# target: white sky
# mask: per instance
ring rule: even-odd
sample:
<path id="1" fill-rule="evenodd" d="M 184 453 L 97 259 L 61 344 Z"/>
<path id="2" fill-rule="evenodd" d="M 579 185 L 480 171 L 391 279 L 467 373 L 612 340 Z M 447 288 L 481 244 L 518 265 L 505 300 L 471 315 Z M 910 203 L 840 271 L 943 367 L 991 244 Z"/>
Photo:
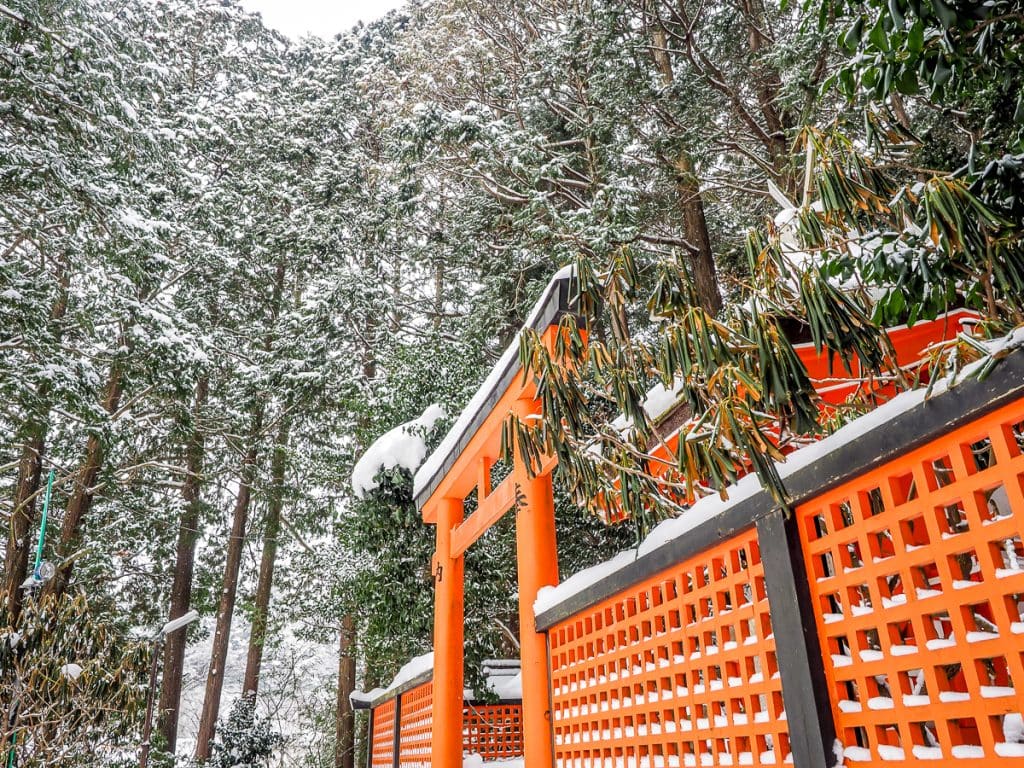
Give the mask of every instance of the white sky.
<path id="1" fill-rule="evenodd" d="M 306 34 L 314 34 L 327 39 L 354 26 L 360 20 L 367 22 L 385 15 L 389 10 L 401 6 L 405 0 L 241 0 L 241 5 L 248 10 L 261 13 L 266 25 L 296 39 Z"/>

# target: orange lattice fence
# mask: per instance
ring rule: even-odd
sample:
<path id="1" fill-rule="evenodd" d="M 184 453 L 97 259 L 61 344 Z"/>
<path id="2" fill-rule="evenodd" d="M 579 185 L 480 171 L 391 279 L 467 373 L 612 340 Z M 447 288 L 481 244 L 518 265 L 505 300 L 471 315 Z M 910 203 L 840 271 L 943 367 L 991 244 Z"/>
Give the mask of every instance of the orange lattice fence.
<path id="1" fill-rule="evenodd" d="M 1024 401 L 1016 401 L 800 506 L 796 512 L 837 733 L 846 746 L 846 764 L 865 762 L 886 766 L 977 757 L 984 766 L 1024 765 L 1024 589 L 1024 452 Z"/>
<path id="2" fill-rule="evenodd" d="M 429 766 L 431 757 L 432 683 L 429 681 L 401 694 L 399 764 L 403 766 Z"/>
<path id="3" fill-rule="evenodd" d="M 518 703 L 506 703 L 487 705 L 469 703 L 463 713 L 463 746 L 465 754 L 477 754 L 485 760 L 495 760 L 519 757 L 523 755 L 522 719 L 522 705 Z"/>
<path id="4" fill-rule="evenodd" d="M 550 628 L 554 743 L 557 765 L 564 768 L 611 768 L 628 765 L 668 768 L 679 766 L 782 765 L 790 752 L 773 636 L 756 533 L 750 529 L 577 614 Z"/>
<path id="5" fill-rule="evenodd" d="M 385 766 L 389 768 L 393 765 L 394 759 L 395 725 L 395 699 L 380 704 L 371 710 L 372 721 L 371 726 L 371 737 L 369 762 L 371 766 Z"/>
<path id="6" fill-rule="evenodd" d="M 379 700 L 369 706 L 372 718 L 371 745 L 368 758 L 370 767 L 403 768 L 426 768 L 431 765 L 432 709 L 432 680 L 427 675 L 410 682 L 393 693 L 390 698 Z M 521 701 L 511 700 L 492 704 L 483 704 L 467 701 L 463 714 L 463 753 L 476 754 L 486 760 L 500 760 L 523 756 L 522 707 Z M 396 711 L 400 730 L 395 732 Z"/>

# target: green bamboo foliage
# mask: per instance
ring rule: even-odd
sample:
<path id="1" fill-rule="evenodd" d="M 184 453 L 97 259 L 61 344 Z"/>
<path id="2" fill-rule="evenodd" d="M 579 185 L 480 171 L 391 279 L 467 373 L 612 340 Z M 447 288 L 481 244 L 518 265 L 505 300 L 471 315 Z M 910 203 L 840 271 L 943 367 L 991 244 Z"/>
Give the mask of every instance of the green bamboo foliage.
<path id="1" fill-rule="evenodd" d="M 535 332 L 523 333 L 520 360 L 536 381 L 544 412 L 541 421 L 509 420 L 503 442 L 506 455 L 513 447 L 535 471 L 546 453 L 558 457 L 560 476 L 577 502 L 598 513 L 619 512 L 635 517 L 642 527 L 683 511 L 695 498 L 724 491 L 741 474 L 753 471 L 782 505 L 788 498 L 777 468 L 787 446 L 815 437 L 841 425 L 843 409 L 824 412 L 794 345 L 800 328 L 833 370 L 837 361 L 845 372 L 867 378 L 884 376 L 902 386 L 912 386 L 893 365 L 894 355 L 881 323 L 912 322 L 960 304 L 984 310 L 996 329 L 1019 317 L 1024 275 L 1020 246 L 1013 228 L 960 182 L 945 176 L 902 184 L 842 135 L 805 131 L 802 144 L 810 156 L 809 199 L 793 216 L 795 231 L 784 232 L 772 222 L 750 233 L 746 249 L 750 272 L 749 286 L 716 318 L 699 308 L 685 266 L 668 261 L 642 268 L 624 248 L 601 271 L 586 257 L 578 263 L 583 327 L 591 333 L 585 346 L 576 319 L 565 319 L 563 340 L 550 355 Z M 675 395 L 679 444 L 659 459 L 653 454 L 671 435 L 644 409 L 644 393 L 657 381 Z M 650 314 L 651 324 L 632 330 L 628 321 L 641 306 Z M 850 402 L 849 414 L 862 413 L 865 404 Z M 936 358 L 934 370 L 947 364 Z"/>
<path id="2" fill-rule="evenodd" d="M 93 765 L 123 749 L 136 747 L 138 729 L 146 699 L 146 681 L 152 647 L 150 643 L 130 640 L 123 628 L 96 617 L 83 595 L 28 600 L 15 630 L 0 607 L 0 698 L 5 704 L 5 718 L 0 731 L 6 746 L 13 736 L 6 723 L 7 704 L 16 704 L 17 716 L 14 726 L 18 739 L 18 765 Z"/>

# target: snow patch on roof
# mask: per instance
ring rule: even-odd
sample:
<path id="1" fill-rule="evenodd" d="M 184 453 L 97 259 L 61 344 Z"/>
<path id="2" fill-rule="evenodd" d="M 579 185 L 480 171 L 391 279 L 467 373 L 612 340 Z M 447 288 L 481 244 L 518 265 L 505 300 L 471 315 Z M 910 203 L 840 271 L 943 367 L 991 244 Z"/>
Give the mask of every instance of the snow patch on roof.
<path id="1" fill-rule="evenodd" d="M 659 382 L 649 389 L 641 402 L 641 406 L 647 416 L 652 422 L 656 422 L 663 416 L 676 406 L 680 399 L 686 384 L 685 379 L 680 377 L 675 382 L 672 388 L 667 388 L 663 383 Z M 620 432 L 632 427 L 632 419 L 621 414 L 611 422 L 611 426 Z"/>
<path id="2" fill-rule="evenodd" d="M 382 471 L 402 467 L 414 473 L 425 458 L 427 450 L 424 438 L 446 414 L 444 408 L 438 404 L 432 404 L 416 419 L 398 426 L 378 438 L 363 455 L 356 464 L 352 473 L 352 487 L 359 499 L 380 486 L 376 476 Z"/>
<path id="3" fill-rule="evenodd" d="M 401 667 L 398 672 L 384 692 L 389 692 L 398 688 L 408 682 L 433 669 L 434 665 L 434 652 L 432 651 L 414 658 Z"/>

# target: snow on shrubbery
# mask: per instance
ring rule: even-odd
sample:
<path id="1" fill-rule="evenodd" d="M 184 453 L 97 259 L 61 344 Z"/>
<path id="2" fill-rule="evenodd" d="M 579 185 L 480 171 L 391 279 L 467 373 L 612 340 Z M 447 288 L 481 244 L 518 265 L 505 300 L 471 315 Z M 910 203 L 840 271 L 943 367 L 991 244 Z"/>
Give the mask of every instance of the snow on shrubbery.
<path id="1" fill-rule="evenodd" d="M 400 467 L 414 473 L 424 460 L 427 453 L 425 437 L 446 414 L 445 409 L 440 404 L 432 404 L 416 419 L 398 426 L 378 438 L 357 462 L 352 473 L 352 486 L 357 496 L 361 498 L 379 487 L 378 476 L 380 472 L 394 469 Z"/>
<path id="2" fill-rule="evenodd" d="M 72 680 L 77 680 L 81 675 L 84 670 L 78 663 L 69 663 L 62 666 L 60 670 L 61 675 Z"/>

